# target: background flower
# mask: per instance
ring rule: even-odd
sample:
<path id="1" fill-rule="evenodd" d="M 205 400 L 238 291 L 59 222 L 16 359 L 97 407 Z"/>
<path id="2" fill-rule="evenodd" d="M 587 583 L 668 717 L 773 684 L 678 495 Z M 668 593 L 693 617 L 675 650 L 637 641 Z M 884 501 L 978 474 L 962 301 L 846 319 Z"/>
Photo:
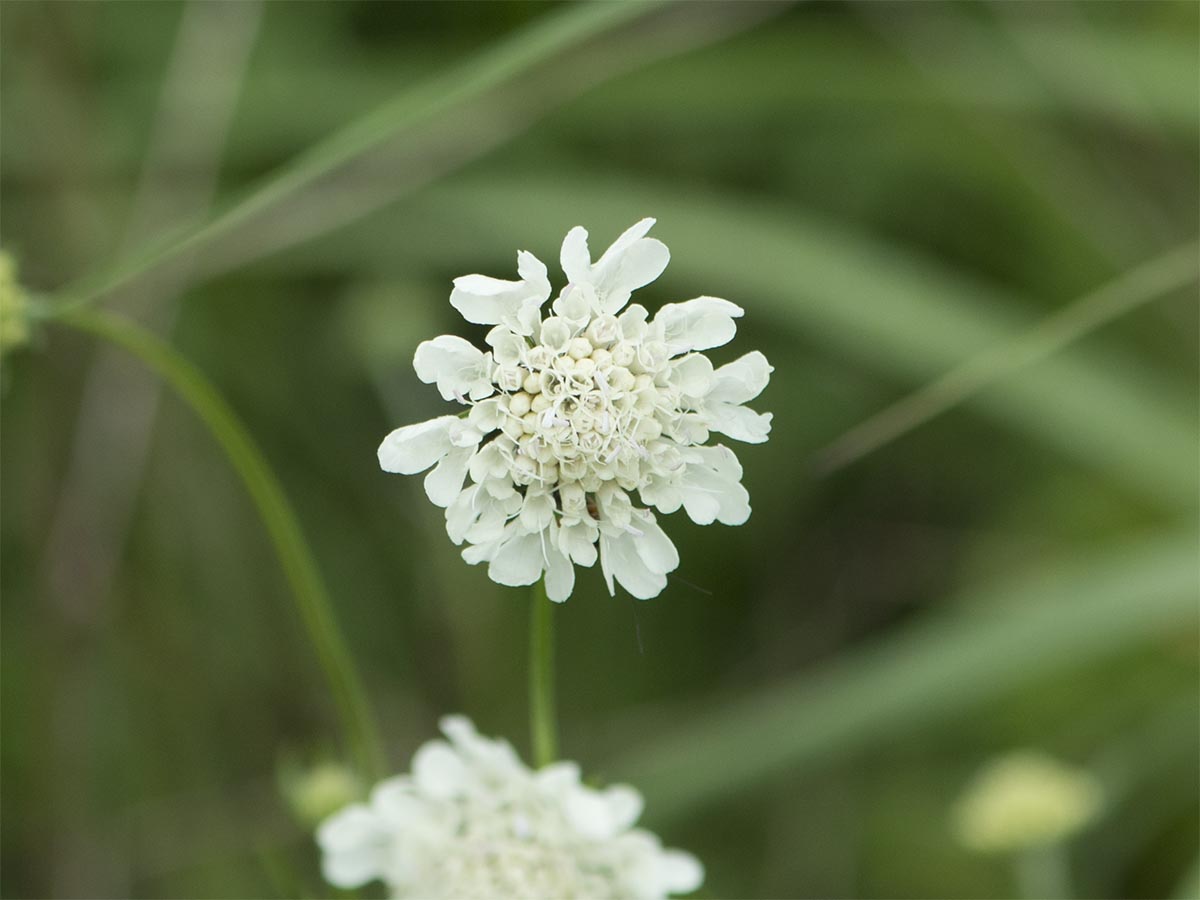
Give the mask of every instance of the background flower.
<path id="1" fill-rule="evenodd" d="M 379 878 L 395 898 L 428 898 L 561 900 L 570 897 L 651 900 L 694 891 L 703 881 L 703 869 L 694 857 L 679 850 L 664 850 L 654 834 L 632 827 L 642 812 L 642 798 L 635 789 L 619 784 L 600 791 L 582 784 L 576 764 L 560 761 L 535 772 L 524 765 L 506 742 L 479 737 L 469 720 L 453 715 L 440 724 L 449 742 L 437 740 L 424 744 L 414 756 L 411 774 L 388 779 L 374 788 L 369 803 L 349 806 L 326 820 L 317 831 L 326 879 L 339 888 L 355 888 Z"/>
<path id="2" fill-rule="evenodd" d="M 1012 853 L 1033 847 L 1045 846 L 1069 839 L 1097 817 L 1103 804 L 1103 789 L 1097 780 L 1087 772 L 1069 766 L 1042 752 L 1026 750 L 1009 753 L 988 763 L 974 778 L 959 801 L 953 819 L 956 835 L 964 845 L 975 851 L 989 853 Z"/>

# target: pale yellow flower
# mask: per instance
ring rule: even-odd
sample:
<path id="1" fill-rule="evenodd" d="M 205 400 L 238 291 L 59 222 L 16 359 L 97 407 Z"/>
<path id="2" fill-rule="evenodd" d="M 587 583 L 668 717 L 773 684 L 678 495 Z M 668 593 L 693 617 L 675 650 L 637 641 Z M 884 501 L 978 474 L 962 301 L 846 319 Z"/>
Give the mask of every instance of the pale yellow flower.
<path id="1" fill-rule="evenodd" d="M 953 816 L 953 826 L 960 843 L 977 852 L 1004 853 L 1053 844 L 1071 836 L 1091 822 L 1104 804 L 1102 788 L 1095 778 L 1085 771 L 1068 766 L 1040 751 L 1022 750 L 1005 755 L 986 766 L 969 785 L 958 803 Z"/>

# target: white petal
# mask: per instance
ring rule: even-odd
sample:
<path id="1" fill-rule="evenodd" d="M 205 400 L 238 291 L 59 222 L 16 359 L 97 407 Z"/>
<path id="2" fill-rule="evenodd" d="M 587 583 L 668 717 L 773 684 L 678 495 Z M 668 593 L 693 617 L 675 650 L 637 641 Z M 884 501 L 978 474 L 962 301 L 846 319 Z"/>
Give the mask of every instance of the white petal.
<path id="1" fill-rule="evenodd" d="M 548 268 L 538 257 L 527 251 L 519 251 L 517 256 L 518 262 L 518 273 L 525 282 L 537 291 L 546 288 L 544 297 L 548 297 L 549 291 Z"/>
<path id="2" fill-rule="evenodd" d="M 648 217 L 640 220 L 624 232 L 613 242 L 596 263 L 597 268 L 604 264 L 610 264 L 627 250 L 646 235 L 656 222 L 654 218 Z"/>
<path id="3" fill-rule="evenodd" d="M 605 801 L 609 808 L 610 814 L 616 826 L 617 831 L 622 831 L 632 827 L 642 813 L 644 806 L 642 795 L 635 789 L 627 785 L 618 784 L 608 787 L 603 793 Z"/>
<path id="4" fill-rule="evenodd" d="M 673 380 L 684 396 L 691 398 L 704 398 L 713 387 L 714 373 L 711 361 L 701 353 L 692 353 L 674 361 L 671 368 Z"/>
<path id="5" fill-rule="evenodd" d="M 358 887 L 381 875 L 383 866 L 382 848 L 387 839 L 387 832 L 374 814 L 363 804 L 355 804 L 339 812 L 322 822 L 317 831 L 317 840 L 323 852 L 322 869 L 325 879 L 336 887 L 348 889 Z"/>
<path id="6" fill-rule="evenodd" d="M 621 335 L 626 341 L 640 342 L 646 333 L 646 321 L 649 315 L 648 310 L 639 304 L 633 304 L 623 311 L 617 319 Z"/>
<path id="7" fill-rule="evenodd" d="M 472 544 L 462 550 L 461 557 L 469 564 L 474 565 L 484 562 L 490 561 L 498 551 L 501 542 L 497 540 Z"/>
<path id="8" fill-rule="evenodd" d="M 503 280 L 477 274 L 455 278 L 450 300 L 451 305 L 462 314 L 466 321 L 476 324 L 500 324 L 508 308 L 503 300 L 507 295 L 518 294 L 523 286 L 521 282 Z"/>
<path id="9" fill-rule="evenodd" d="M 648 504 L 664 514 L 670 514 L 678 510 L 682 504 L 682 497 L 678 488 L 674 481 L 669 477 L 658 475 L 651 475 L 649 483 L 639 489 L 639 495 L 643 503 Z"/>
<path id="10" fill-rule="evenodd" d="M 563 811 L 569 823 L 578 834 L 593 840 L 609 840 L 618 832 L 616 821 L 604 796 L 592 789 L 585 786 L 581 786 L 568 793 L 564 800 Z"/>
<path id="11" fill-rule="evenodd" d="M 447 534 L 456 545 L 461 545 L 469 528 L 473 525 L 478 518 L 479 514 L 475 506 L 475 501 L 480 489 L 478 485 L 472 485 L 460 493 L 446 509 Z"/>
<path id="12" fill-rule="evenodd" d="M 508 462 L 504 456 L 499 443 L 494 440 L 483 446 L 472 460 L 469 467 L 469 471 L 473 481 L 482 485 L 490 479 L 502 478 L 508 474 Z"/>
<path id="13" fill-rule="evenodd" d="M 449 335 L 442 335 L 432 340 L 421 342 L 414 355 L 414 368 L 421 381 L 428 384 L 436 383 L 443 399 L 461 401 L 468 396 L 476 400 L 489 396 L 495 390 L 490 380 L 490 367 L 487 355 L 462 338 Z"/>
<path id="14" fill-rule="evenodd" d="M 556 354 L 564 353 L 572 337 L 572 328 L 566 320 L 560 317 L 551 317 L 544 320 L 541 325 L 540 336 L 540 343 Z"/>
<path id="15" fill-rule="evenodd" d="M 519 517 L 522 527 L 529 532 L 540 532 L 549 527 L 554 518 L 555 504 L 552 496 L 548 491 L 531 489 L 527 490 Z"/>
<path id="16" fill-rule="evenodd" d="M 545 578 L 547 597 L 554 602 L 563 602 L 568 599 L 573 589 L 575 578 L 574 566 L 568 557 L 561 552 L 556 546 L 547 546 L 547 564 Z"/>
<path id="17" fill-rule="evenodd" d="M 773 416 L 771 413 L 758 413 L 748 407 L 729 404 L 717 404 L 706 411 L 705 420 L 711 430 L 746 443 L 762 443 L 768 440 Z"/>
<path id="18" fill-rule="evenodd" d="M 651 572 L 637 552 L 635 540 L 632 535 L 624 534 L 617 536 L 602 534 L 600 538 L 600 561 L 610 593 L 615 594 L 613 584 L 614 580 L 637 599 L 650 599 L 658 595 L 666 587 L 666 574 Z"/>
<path id="19" fill-rule="evenodd" d="M 489 332 L 485 338 L 486 343 L 493 348 L 493 355 L 497 363 L 507 366 L 516 366 L 520 361 L 522 352 L 527 345 L 523 338 L 502 325 L 498 325 Z"/>
<path id="20" fill-rule="evenodd" d="M 424 479 L 424 487 L 427 495 L 434 505 L 444 508 L 449 507 L 460 495 L 470 462 L 475 454 L 475 447 L 453 448 Z"/>
<path id="21" fill-rule="evenodd" d="M 714 372 L 713 387 L 707 399 L 713 401 L 737 404 L 745 403 L 757 397 L 768 384 L 770 375 L 774 370 L 760 351 L 753 351 L 721 367 Z"/>
<path id="22" fill-rule="evenodd" d="M 413 779 L 422 792 L 438 797 L 447 798 L 461 795 L 468 776 L 468 769 L 459 754 L 444 741 L 436 740 L 425 743 L 420 747 L 414 756 L 412 764 Z"/>
<path id="23" fill-rule="evenodd" d="M 386 824 L 392 831 L 415 824 L 420 824 L 429 814 L 426 803 L 416 794 L 412 779 L 406 776 L 399 776 L 385 780 L 375 787 L 371 794 L 371 808 L 381 822 Z"/>
<path id="24" fill-rule="evenodd" d="M 703 350 L 724 345 L 734 337 L 736 330 L 734 319 L 743 315 L 744 310 L 729 301 L 713 297 L 703 296 L 681 303 L 664 305 L 656 315 L 655 322 L 663 325 L 665 339 L 675 353 L 691 350 Z"/>
<path id="25" fill-rule="evenodd" d="M 588 232 L 581 226 L 575 226 L 569 231 L 564 239 L 560 253 L 560 264 L 570 283 L 590 283 L 591 267 L 590 255 L 587 244 Z"/>
<path id="26" fill-rule="evenodd" d="M 581 776 L 579 767 L 576 763 L 568 761 L 556 761 L 538 770 L 535 776 L 535 781 L 537 785 L 545 794 L 553 796 L 561 796 L 579 785 Z"/>
<path id="27" fill-rule="evenodd" d="M 665 894 L 686 894 L 697 890 L 704 881 L 704 869 L 700 862 L 691 854 L 678 850 L 667 850 L 662 855 L 659 865 L 659 875 Z"/>
<path id="28" fill-rule="evenodd" d="M 542 532 L 531 534 L 515 534 L 502 544 L 489 564 L 488 575 L 496 583 L 508 586 L 522 586 L 534 584 L 541 575 L 544 562 L 542 552 Z"/>
<path id="29" fill-rule="evenodd" d="M 428 421 L 396 429 L 387 436 L 381 444 L 377 454 L 381 467 L 384 471 L 403 474 L 414 474 L 423 471 L 438 462 L 451 448 L 449 433 L 452 424 L 459 420 L 454 416 L 443 416 Z"/>
<path id="30" fill-rule="evenodd" d="M 594 289 L 590 284 L 573 282 L 565 287 L 553 304 L 553 311 L 559 316 L 567 320 L 577 327 L 585 326 L 599 306 Z"/>
<path id="31" fill-rule="evenodd" d="M 448 429 L 447 437 L 451 445 L 458 448 L 476 447 L 482 439 L 482 432 L 469 420 L 469 412 L 467 418 L 455 417 L 455 421 L 451 423 Z"/>
<path id="32" fill-rule="evenodd" d="M 481 503 L 481 510 L 477 520 L 469 528 L 465 536 L 467 540 L 476 543 L 489 543 L 499 541 L 502 537 L 510 516 L 520 508 L 521 496 L 514 491 L 509 499 L 517 509 L 511 509 L 509 504 L 490 497 Z"/>
<path id="33" fill-rule="evenodd" d="M 728 525 L 740 525 L 750 517 L 749 494 L 740 483 L 742 469 L 732 451 L 722 445 L 714 447 L 689 448 L 688 453 L 689 463 L 679 485 L 684 507 L 690 518 L 698 524 L 707 525 L 716 520 Z"/>
<path id="34" fill-rule="evenodd" d="M 594 523 L 589 527 L 588 522 L 582 520 L 560 527 L 559 543 L 561 548 L 569 557 L 573 563 L 587 567 L 593 566 L 597 558 L 597 552 L 595 544 L 597 533 Z"/>
<path id="35" fill-rule="evenodd" d="M 665 269 L 669 262 L 670 256 L 668 248 L 658 240 L 645 238 L 636 242 L 606 266 L 597 263 L 595 278 L 597 291 L 603 298 L 601 308 L 604 313 L 614 314 L 624 307 L 633 291 L 654 281 Z"/>
<path id="36" fill-rule="evenodd" d="M 671 540 L 654 520 L 652 514 L 644 513 L 637 516 L 635 527 L 642 532 L 642 536 L 634 542 L 638 555 L 650 571 L 661 574 L 672 571 L 678 567 L 680 559 L 677 550 Z"/>
<path id="37" fill-rule="evenodd" d="M 498 399 L 494 398 L 477 402 L 471 409 L 468 415 L 468 421 L 482 436 L 498 429 L 505 418 Z"/>
<path id="38" fill-rule="evenodd" d="M 455 278 L 450 304 L 461 313 L 468 322 L 491 325 L 502 324 L 520 335 L 532 334 L 532 320 L 537 319 L 539 306 L 549 297 L 550 287 L 544 264 L 531 254 L 522 251 L 518 256 L 518 269 L 524 276 L 522 281 L 508 281 L 475 274 Z"/>

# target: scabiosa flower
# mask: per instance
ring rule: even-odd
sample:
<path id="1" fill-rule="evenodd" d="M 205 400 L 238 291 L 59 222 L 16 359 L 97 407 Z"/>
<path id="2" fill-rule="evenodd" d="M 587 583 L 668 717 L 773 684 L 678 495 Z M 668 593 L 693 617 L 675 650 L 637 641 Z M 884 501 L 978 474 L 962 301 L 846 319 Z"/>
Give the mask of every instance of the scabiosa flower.
<path id="1" fill-rule="evenodd" d="M 507 742 L 480 737 L 467 718 L 453 716 L 442 719 L 441 728 L 450 741 L 432 740 L 421 747 L 413 758 L 412 773 L 385 780 L 375 787 L 367 804 L 350 805 L 323 822 L 317 832 L 325 878 L 336 887 L 354 888 L 379 878 L 394 898 L 448 898 L 490 900 L 506 897 L 553 900 L 572 897 L 653 899 L 696 890 L 703 880 L 703 868 L 689 853 L 663 849 L 655 835 L 632 827 L 642 811 L 642 797 L 632 788 L 620 785 L 597 791 L 580 783 L 579 768 L 572 762 L 557 762 L 534 772 L 524 765 Z"/>
<path id="2" fill-rule="evenodd" d="M 413 363 L 420 380 L 436 385 L 443 398 L 471 407 L 464 415 L 449 415 L 392 431 L 378 449 L 380 464 L 387 471 L 413 475 L 433 467 L 424 482 L 429 499 L 446 510 L 447 531 L 470 564 L 487 563 L 489 576 L 502 585 L 534 584 L 544 574 L 548 597 L 563 602 L 574 588 L 574 565 L 591 566 L 599 559 L 610 594 L 617 582 L 638 599 L 657 596 L 679 556 L 649 507 L 666 514 L 682 508 L 695 523 L 742 524 L 751 512 L 738 458 L 724 445 L 703 446 L 713 432 L 752 444 L 766 441 L 772 417 L 744 407 L 766 387 L 772 368 L 762 354 L 754 351 L 716 370 L 702 351 L 729 343 L 743 310 L 729 301 L 707 296 L 663 306 L 652 319 L 645 307 L 629 303 L 632 292 L 659 277 L 670 258 L 665 244 L 645 236 L 656 220 L 647 217 L 625 232 L 593 264 L 583 227 L 572 228 L 561 246 L 561 264 L 568 281 L 544 318 L 542 308 L 552 293 L 546 266 L 528 251 L 517 253 L 519 281 L 507 281 L 476 274 L 456 278 L 449 302 L 471 323 L 493 326 L 486 336 L 486 353 L 460 337 L 443 335 L 419 345 Z"/>

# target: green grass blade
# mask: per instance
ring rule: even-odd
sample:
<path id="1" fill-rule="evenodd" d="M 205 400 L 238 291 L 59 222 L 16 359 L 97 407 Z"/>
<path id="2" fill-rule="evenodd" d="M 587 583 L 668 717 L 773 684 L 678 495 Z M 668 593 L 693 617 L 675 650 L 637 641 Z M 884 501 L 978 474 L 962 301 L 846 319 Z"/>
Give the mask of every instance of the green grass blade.
<path id="1" fill-rule="evenodd" d="M 1078 299 L 1012 341 L 978 355 L 852 429 L 819 454 L 819 469 L 828 472 L 844 467 L 958 405 L 984 389 L 1020 369 L 1039 362 L 1101 326 L 1139 306 L 1196 281 L 1200 246 L 1192 241 L 1146 263 Z"/>
<path id="2" fill-rule="evenodd" d="M 348 743 L 361 770 L 374 778 L 383 774 L 384 756 L 366 694 L 334 615 L 332 603 L 296 516 L 274 472 L 230 406 L 200 370 L 154 334 L 124 317 L 98 310 L 77 310 L 55 320 L 99 337 L 127 350 L 168 383 L 202 420 L 219 443 L 247 489 L 267 529 L 292 592 L 299 613 L 330 686 Z"/>
<path id="3" fill-rule="evenodd" d="M 629 780 L 647 793 L 648 806 L 656 820 L 678 817 L 707 802 L 735 794 L 771 776 L 793 771 L 855 748 L 952 717 L 1048 676 L 1092 662 L 1147 640 L 1193 625 L 1198 614 L 1194 535 L 1177 533 L 1117 548 L 961 597 L 955 612 L 936 615 L 898 635 L 831 664 L 724 705 L 689 722 L 677 722 L 607 766 L 611 776 Z"/>
<path id="4" fill-rule="evenodd" d="M 210 219 L 178 230 L 98 275 L 66 288 L 55 300 L 66 308 L 76 308 L 98 298 L 151 268 L 207 245 L 317 181 L 321 177 L 374 148 L 404 130 L 420 124 L 438 114 L 482 95 L 485 91 L 597 35 L 658 9 L 664 0 L 645 0 L 625 3 L 582 3 L 563 7 L 541 17 L 530 26 L 448 72 L 404 93 L 305 151 L 239 201 Z"/>

